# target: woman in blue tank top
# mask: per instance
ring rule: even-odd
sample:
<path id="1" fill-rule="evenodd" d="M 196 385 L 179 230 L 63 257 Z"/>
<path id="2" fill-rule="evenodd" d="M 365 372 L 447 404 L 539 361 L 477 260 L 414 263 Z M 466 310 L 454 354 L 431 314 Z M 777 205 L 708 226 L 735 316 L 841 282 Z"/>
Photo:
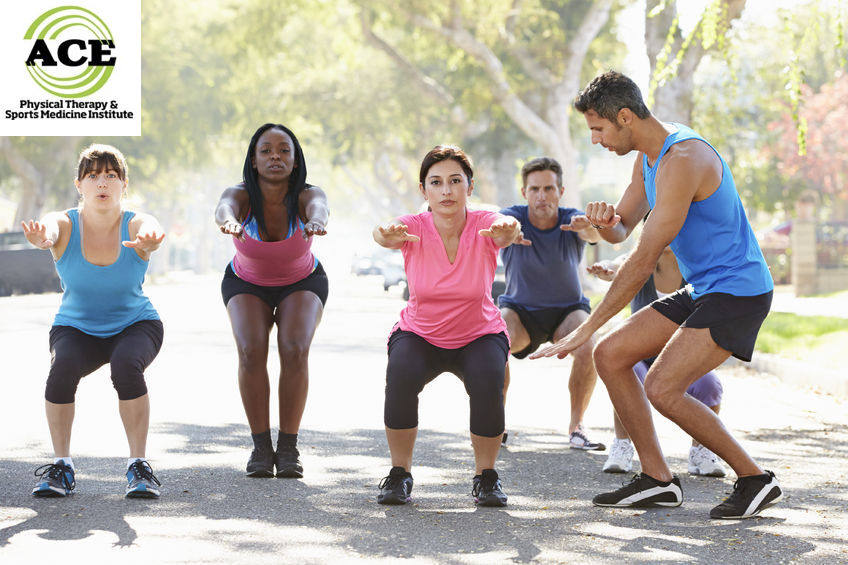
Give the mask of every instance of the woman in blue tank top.
<path id="1" fill-rule="evenodd" d="M 150 406 L 143 372 L 156 356 L 162 344 L 163 326 L 156 311 L 141 289 L 150 256 L 164 240 L 164 232 L 155 217 L 123 210 L 122 201 L 128 182 L 126 162 L 122 154 L 113 146 L 94 144 L 83 150 L 80 156 L 75 184 L 80 197 L 79 208 L 49 213 L 40 221 L 21 222 L 27 238 L 35 247 L 51 250 L 63 288 L 62 301 L 50 332 L 51 366 L 46 385 L 45 404 L 55 461 L 36 470 L 39 480 L 31 493 L 40 497 L 65 497 L 75 489 L 74 464 L 70 454 L 70 441 L 75 408 L 75 394 L 79 380 L 109 362 L 111 377 L 119 399 L 119 410 L 130 445 L 125 496 L 133 498 L 157 498 L 161 484 L 154 475 L 145 455 Z"/>

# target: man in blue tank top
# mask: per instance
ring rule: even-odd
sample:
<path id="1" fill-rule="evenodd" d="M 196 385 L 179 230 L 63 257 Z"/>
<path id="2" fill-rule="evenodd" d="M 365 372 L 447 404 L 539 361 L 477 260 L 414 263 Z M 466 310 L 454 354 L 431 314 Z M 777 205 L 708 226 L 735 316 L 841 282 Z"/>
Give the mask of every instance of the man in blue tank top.
<path id="1" fill-rule="evenodd" d="M 578 270 L 586 242 L 594 243 L 600 240 L 597 230 L 591 226 L 582 211 L 558 206 L 564 190 L 561 165 L 555 160 L 545 156 L 528 161 L 521 169 L 522 183 L 521 193 L 528 203 L 500 210 L 502 214 L 514 217 L 521 223 L 524 237 L 531 245 L 514 245 L 500 250 L 505 270 L 506 290 L 499 298 L 499 307 L 508 327 L 512 356 L 521 359 L 536 351 L 541 344 L 561 339 L 581 324 L 591 312 L 588 299 L 582 293 Z M 590 440 L 583 426 L 583 417 L 590 401 L 597 379 L 592 357 L 592 340 L 574 351 L 568 388 L 570 399 L 569 443 L 572 448 L 584 450 L 605 450 L 605 445 Z M 507 365 L 504 392 L 506 396 L 510 373 Z"/>
<path id="2" fill-rule="evenodd" d="M 595 78 L 577 97 L 573 106 L 584 115 L 593 141 L 622 156 L 637 150 L 631 182 L 616 205 L 596 201 L 586 205 L 586 217 L 598 228 L 603 239 L 613 244 L 624 240 L 650 209 L 635 249 L 622 264 L 606 296 L 586 321 L 566 338 L 533 356 L 565 356 L 583 343 L 633 298 L 652 272 L 663 249 L 669 244 L 677 257 L 681 272 L 689 284 L 686 289 L 652 303 L 600 340 L 594 351 L 595 365 L 608 390 L 610 397 L 640 456 L 643 472 L 619 490 L 595 496 L 593 503 L 600 506 L 679 506 L 683 500 L 679 479 L 671 473 L 662 453 L 651 418 L 650 405 L 728 463 L 738 475 L 732 495 L 710 512 L 711 518 L 732 519 L 752 517 L 781 498 L 782 492 L 774 473 L 762 469 L 726 430 L 718 416 L 684 392 L 700 376 L 722 364 L 731 355 L 750 362 L 757 333 L 771 306 L 773 283 L 741 203 L 728 166 L 712 146 L 686 126 L 658 121 L 648 110 L 634 81 L 612 70 Z M 638 360 L 657 355 L 642 387 L 631 368 Z"/>

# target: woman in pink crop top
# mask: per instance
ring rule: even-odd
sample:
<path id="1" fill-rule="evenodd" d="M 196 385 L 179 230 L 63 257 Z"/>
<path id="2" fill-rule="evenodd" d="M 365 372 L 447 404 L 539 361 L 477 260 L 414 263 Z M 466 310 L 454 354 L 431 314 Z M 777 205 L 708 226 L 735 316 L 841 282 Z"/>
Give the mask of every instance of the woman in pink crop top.
<path id="1" fill-rule="evenodd" d="M 224 191 L 215 212 L 215 219 L 222 232 L 232 236 L 236 251 L 222 282 L 222 295 L 231 323 L 239 357 L 239 389 L 251 431 L 254 447 L 247 465 L 247 476 L 300 478 L 304 475 L 296 441 L 307 396 L 309 350 L 328 295 L 328 280 L 323 268 L 311 251 L 312 235 L 325 235 L 329 213 L 326 195 L 322 189 L 306 183 L 306 165 L 301 146 L 292 131 L 280 124 L 267 123 L 258 129 L 250 141 L 243 171 L 243 182 Z M 267 363 L 270 330 L 275 324 L 277 328 L 277 343 L 280 357 L 279 398 L 279 434 L 275 451 L 272 443 L 270 427 L 270 387 Z"/>
<path id="2" fill-rule="evenodd" d="M 402 250 L 410 293 L 410 298 L 389 338 L 384 411 L 384 421 L 392 462 L 390 473 L 382 480 L 377 501 L 381 504 L 404 504 L 409 501 L 413 483 L 411 472 L 412 458 L 418 423 L 418 395 L 427 383 L 443 372 L 452 372 L 462 380 L 470 398 L 470 429 L 476 467 L 471 491 L 478 505 L 504 506 L 507 500 L 494 467 L 504 429 L 503 384 L 509 345 L 505 324 L 492 300 L 491 291 L 499 249 L 515 243 L 525 243 L 518 220 L 493 212 L 467 210 L 466 202 L 473 189 L 473 172 L 469 158 L 456 146 L 437 146 L 425 156 L 420 172 L 420 190 L 430 210 L 422 214 L 402 216 L 387 224 L 378 226 L 373 231 L 374 240 L 383 247 Z"/>

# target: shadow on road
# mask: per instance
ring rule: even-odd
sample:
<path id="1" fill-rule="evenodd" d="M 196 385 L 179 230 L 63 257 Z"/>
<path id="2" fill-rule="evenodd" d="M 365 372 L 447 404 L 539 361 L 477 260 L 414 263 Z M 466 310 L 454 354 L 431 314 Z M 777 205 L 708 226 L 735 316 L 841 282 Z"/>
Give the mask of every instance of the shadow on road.
<path id="1" fill-rule="evenodd" d="M 685 500 L 681 508 L 652 510 L 599 509 L 588 502 L 595 493 L 617 487 L 624 477 L 599 472 L 605 454 L 571 451 L 562 438 L 543 430 L 523 430 L 500 455 L 499 467 L 511 505 L 504 509 L 475 508 L 470 493 L 473 471 L 470 445 L 466 434 L 421 431 L 416 449 L 414 503 L 400 507 L 382 507 L 375 503 L 378 482 L 390 466 L 382 430 L 355 429 L 342 434 L 303 429 L 299 439 L 306 473 L 304 480 L 250 479 L 242 473 L 249 450 L 245 425 L 200 426 L 177 423 L 156 426 L 154 433 L 175 436 L 183 441 L 153 465 L 165 488 L 160 501 L 124 500 L 121 479 L 123 460 L 79 456 L 78 493 L 66 499 L 35 499 L 29 494 L 37 461 L 0 460 L 0 478 L 4 493 L 0 506 L 0 548 L 19 535 L 35 535 L 46 540 L 80 540 L 101 532 L 109 533 L 115 546 L 129 546 L 142 542 L 146 536 L 179 536 L 188 547 L 216 546 L 228 552 L 274 552 L 276 561 L 287 561 L 311 547 L 310 555 L 341 556 L 430 559 L 442 563 L 467 562 L 465 556 L 522 563 L 542 561 L 722 561 L 734 556 L 753 555 L 756 562 L 793 561 L 814 550 L 826 533 L 811 526 L 798 530 L 798 535 L 773 535 L 767 526 L 783 522 L 797 500 L 815 500 L 837 488 L 822 481 L 789 492 L 785 502 L 756 520 L 722 522 L 709 520 L 707 512 L 730 492 L 733 480 L 682 476 Z M 819 451 L 826 440 L 811 439 L 806 431 L 764 430 L 756 433 L 803 451 Z M 828 449 L 846 450 L 846 430 L 841 429 L 839 445 L 827 444 Z M 683 476 L 686 460 L 676 457 L 669 462 Z M 822 505 L 842 506 L 838 496 Z M 777 468 L 778 461 L 766 460 L 761 463 Z"/>

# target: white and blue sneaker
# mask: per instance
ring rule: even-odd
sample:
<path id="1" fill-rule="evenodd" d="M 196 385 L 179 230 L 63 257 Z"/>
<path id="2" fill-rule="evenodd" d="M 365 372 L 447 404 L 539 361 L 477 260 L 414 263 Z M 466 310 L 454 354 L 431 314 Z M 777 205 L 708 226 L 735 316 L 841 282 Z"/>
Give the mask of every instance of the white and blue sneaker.
<path id="1" fill-rule="evenodd" d="M 126 489 L 126 497 L 131 498 L 158 498 L 160 495 L 160 489 L 161 483 L 154 475 L 151 467 L 146 460 L 136 459 L 128 468 L 126 475 L 128 482 Z"/>
<path id="2" fill-rule="evenodd" d="M 40 497 L 64 497 L 73 493 L 75 486 L 75 474 L 73 468 L 66 464 L 64 460 L 61 459 L 55 463 L 43 465 L 35 470 L 34 474 L 41 479 L 32 490 L 32 495 Z"/>

